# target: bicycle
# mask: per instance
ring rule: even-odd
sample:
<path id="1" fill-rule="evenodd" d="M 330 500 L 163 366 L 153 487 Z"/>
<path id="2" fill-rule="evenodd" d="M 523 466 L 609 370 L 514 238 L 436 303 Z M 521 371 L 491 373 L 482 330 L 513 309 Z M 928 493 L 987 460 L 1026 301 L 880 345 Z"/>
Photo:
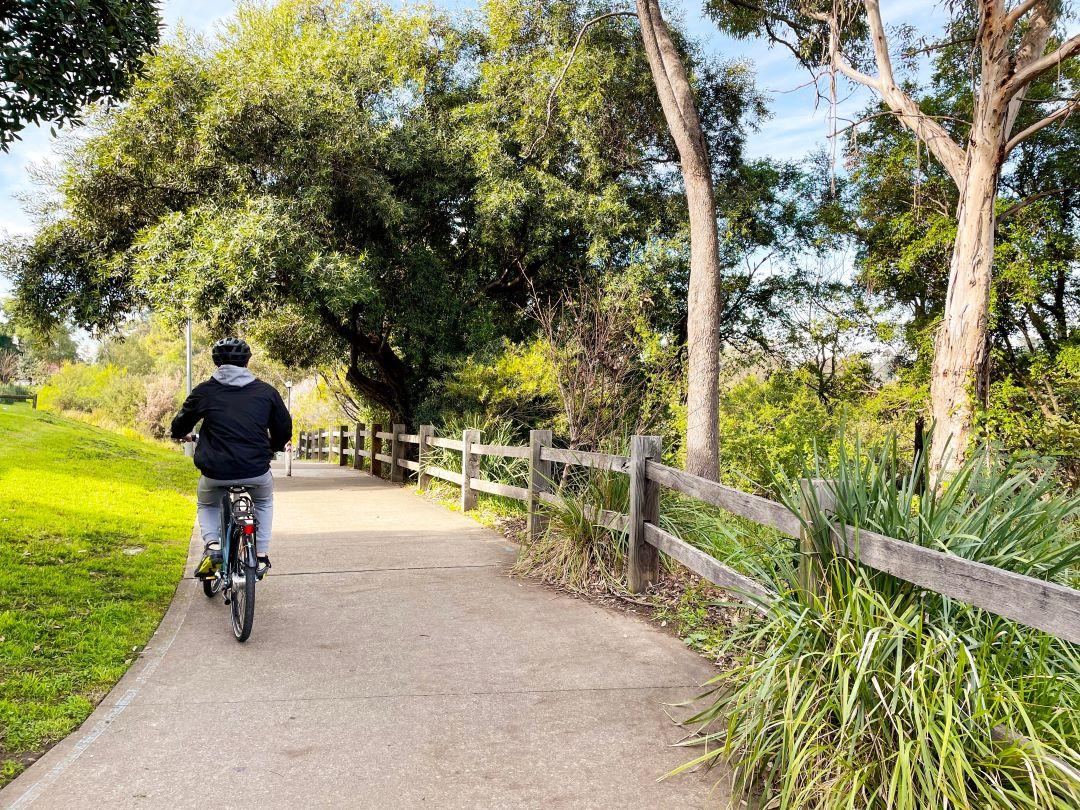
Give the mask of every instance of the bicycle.
<path id="1" fill-rule="evenodd" d="M 257 558 L 257 523 L 254 516 L 254 503 L 244 486 L 230 486 L 222 497 L 220 507 L 221 525 L 219 557 L 208 548 L 207 552 L 211 557 L 211 565 L 206 572 L 196 571 L 196 578 L 201 580 L 204 594 L 209 598 L 222 594 L 224 603 L 230 606 L 233 632 L 238 642 L 245 642 L 249 637 L 253 628 L 255 599 L 255 583 L 261 578 Z"/>
<path id="2" fill-rule="evenodd" d="M 254 517 L 252 500 L 243 486 L 231 486 L 221 500 L 221 563 L 201 578 L 205 596 L 212 598 L 220 593 L 225 604 L 231 606 L 232 630 L 239 643 L 247 640 L 253 628 L 255 600 L 255 585 L 259 577 L 256 549 L 257 524 Z"/>

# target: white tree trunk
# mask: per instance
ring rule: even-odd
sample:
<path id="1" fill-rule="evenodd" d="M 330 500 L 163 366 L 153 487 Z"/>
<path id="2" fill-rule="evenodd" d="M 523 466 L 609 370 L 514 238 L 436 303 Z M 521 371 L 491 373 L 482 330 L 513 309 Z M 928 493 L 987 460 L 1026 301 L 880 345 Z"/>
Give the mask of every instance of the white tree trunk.
<path id="1" fill-rule="evenodd" d="M 715 480 L 718 474 L 719 329 L 722 284 L 713 182 L 708 151 L 685 66 L 672 41 L 657 0 L 635 0 L 646 54 L 668 127 L 679 151 L 689 214 L 691 249 L 688 300 L 688 391 L 687 396 L 686 469 L 693 474 Z"/>
<path id="2" fill-rule="evenodd" d="M 972 429 L 975 399 L 984 393 L 987 382 L 987 330 L 994 245 L 995 214 L 994 207 L 998 182 L 998 162 L 996 157 L 975 154 L 969 164 L 969 173 L 959 206 L 956 241 L 950 267 L 950 277 L 942 323 L 936 338 L 931 384 L 931 403 L 934 426 L 931 465 L 933 473 L 953 474 L 963 461 Z"/>
<path id="3" fill-rule="evenodd" d="M 988 320 L 995 239 L 995 205 L 1009 118 L 1009 99 L 999 91 L 1009 71 L 1008 35 L 1002 14 L 995 5 L 986 8 L 981 33 L 981 81 L 975 105 L 964 170 L 957 181 L 960 194 L 957 215 L 957 228 L 942 323 L 936 338 L 931 381 L 931 405 L 934 428 L 930 470 L 936 476 L 950 476 L 963 464 L 971 434 L 976 404 L 985 394 L 988 383 Z"/>

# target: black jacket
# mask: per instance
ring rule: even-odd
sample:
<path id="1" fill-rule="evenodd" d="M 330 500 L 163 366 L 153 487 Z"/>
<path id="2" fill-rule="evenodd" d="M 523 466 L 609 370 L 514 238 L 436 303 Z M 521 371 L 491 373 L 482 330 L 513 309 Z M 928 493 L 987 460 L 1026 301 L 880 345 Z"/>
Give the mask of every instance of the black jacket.
<path id="1" fill-rule="evenodd" d="M 292 419 L 277 390 L 267 383 L 254 378 L 242 385 L 231 385 L 212 378 L 195 387 L 172 422 L 171 431 L 173 439 L 179 439 L 191 432 L 199 420 L 203 421 L 194 457 L 195 466 L 207 477 L 222 480 L 233 480 L 257 477 L 267 472 L 274 453 L 283 450 L 292 437 Z"/>

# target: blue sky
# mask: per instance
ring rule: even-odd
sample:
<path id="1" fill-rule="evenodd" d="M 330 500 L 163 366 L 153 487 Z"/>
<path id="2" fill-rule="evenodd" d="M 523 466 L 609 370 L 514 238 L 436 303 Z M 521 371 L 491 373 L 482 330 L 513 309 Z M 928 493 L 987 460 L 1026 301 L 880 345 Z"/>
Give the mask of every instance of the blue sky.
<path id="1" fill-rule="evenodd" d="M 784 48 L 771 48 L 762 40 L 737 41 L 721 34 L 713 23 L 703 16 L 701 0 L 664 0 L 665 11 L 671 16 L 681 17 L 685 26 L 707 51 L 725 58 L 747 61 L 754 66 L 760 88 L 769 94 L 772 115 L 749 140 L 749 155 L 789 159 L 802 157 L 827 143 L 826 105 L 815 105 L 816 93 L 812 87 L 801 87 L 809 78 Z M 39 195 L 27 171 L 33 166 L 46 166 L 57 161 L 48 127 L 25 129 L 23 140 L 13 144 L 9 153 L 0 153 L 0 233 L 14 234 L 30 232 L 33 222 L 23 209 L 22 198 Z M 218 22 L 228 17 L 237 5 L 233 0 L 166 0 L 160 5 L 166 25 L 165 38 L 169 37 L 181 19 L 185 26 L 196 31 L 212 32 Z M 925 29 L 944 16 L 939 7 L 927 0 L 890 0 L 882 5 L 886 24 L 909 23 Z M 841 110 L 851 114 L 862 108 L 869 98 L 865 91 L 856 91 L 844 101 Z M 445 8 L 468 9 L 477 7 L 475 0 L 436 0 L 436 4 Z M 0 294 L 8 285 L 0 279 Z M 625 4 L 613 1 L 614 8 Z"/>

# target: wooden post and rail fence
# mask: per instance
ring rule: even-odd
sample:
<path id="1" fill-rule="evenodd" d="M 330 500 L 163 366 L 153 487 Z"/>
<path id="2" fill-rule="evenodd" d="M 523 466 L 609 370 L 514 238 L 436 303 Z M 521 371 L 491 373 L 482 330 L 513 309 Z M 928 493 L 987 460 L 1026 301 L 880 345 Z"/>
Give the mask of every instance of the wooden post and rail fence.
<path id="1" fill-rule="evenodd" d="M 462 510 L 473 509 L 480 491 L 527 503 L 529 538 L 536 538 L 546 525 L 542 505 L 561 502 L 553 487 L 555 464 L 599 469 L 630 476 L 629 515 L 587 506 L 589 516 L 596 524 L 628 535 L 627 581 L 630 590 L 637 593 L 658 580 L 660 551 L 754 608 L 764 611 L 775 596 L 763 585 L 660 527 L 660 490 L 664 487 L 799 539 L 799 581 L 802 588 L 815 591 L 822 575 L 812 534 L 813 522 L 836 511 L 831 490 L 820 480 L 801 481 L 803 510 L 798 516 L 780 502 L 735 489 L 663 464 L 661 438 L 654 436 L 633 436 L 629 456 L 555 448 L 551 431 L 532 430 L 528 446 L 483 444 L 479 430 L 465 430 L 460 438 L 439 437 L 432 425 L 422 425 L 414 435 L 401 423 L 384 432 L 381 425 L 356 424 L 300 432 L 296 457 L 327 462 L 336 455 L 338 464 L 362 470 L 366 459 L 368 473 L 401 483 L 406 471 L 416 473 L 422 489 L 434 478 L 460 486 Z M 836 551 L 873 569 L 1075 643 L 1080 643 L 1080 591 L 854 527 L 839 527 L 831 521 L 822 529 L 830 534 Z M 479 460 L 483 455 L 529 460 L 528 487 L 520 487 L 480 478 Z M 431 447 L 462 453 L 461 472 L 454 472 L 428 463 Z"/>
<path id="2" fill-rule="evenodd" d="M 36 410 L 38 402 L 38 394 L 35 393 L 31 394 L 0 394 L 0 404 L 12 404 L 16 402 L 30 402 L 32 409 Z"/>

